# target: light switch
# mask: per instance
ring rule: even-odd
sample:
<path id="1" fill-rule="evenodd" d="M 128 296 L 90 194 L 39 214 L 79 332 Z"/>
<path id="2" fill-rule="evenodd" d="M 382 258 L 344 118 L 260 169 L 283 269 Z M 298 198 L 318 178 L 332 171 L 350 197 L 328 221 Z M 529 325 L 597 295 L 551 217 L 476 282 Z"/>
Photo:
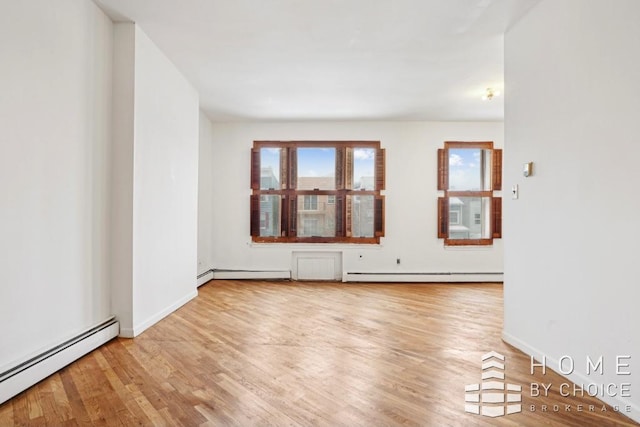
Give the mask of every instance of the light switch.
<path id="1" fill-rule="evenodd" d="M 519 188 L 517 184 L 514 184 L 512 187 L 512 199 L 516 200 L 517 199 L 519 198 Z"/>
<path id="2" fill-rule="evenodd" d="M 533 162 L 528 162 L 523 164 L 523 173 L 524 177 L 528 177 L 532 175 Z"/>

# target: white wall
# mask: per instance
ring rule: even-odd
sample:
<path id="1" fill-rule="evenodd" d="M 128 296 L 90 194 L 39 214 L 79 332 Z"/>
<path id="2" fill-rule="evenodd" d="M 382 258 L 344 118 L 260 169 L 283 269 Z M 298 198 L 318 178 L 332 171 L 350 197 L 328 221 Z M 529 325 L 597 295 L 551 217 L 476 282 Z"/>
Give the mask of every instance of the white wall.
<path id="1" fill-rule="evenodd" d="M 136 24 L 129 23 L 115 24 L 114 97 L 114 140 L 113 175 L 114 183 L 112 231 L 116 237 L 112 246 L 114 279 L 112 299 L 114 311 L 121 323 L 121 336 L 135 336 L 192 298 L 196 296 L 197 256 L 197 236 L 199 103 L 197 93 L 173 65 Z"/>
<path id="2" fill-rule="evenodd" d="M 130 23 L 116 23 L 114 27 L 113 44 L 114 48 L 113 63 L 113 89 L 112 132 L 113 136 L 111 152 L 111 197 L 110 216 L 111 244 L 110 248 L 111 278 L 111 300 L 113 311 L 119 321 L 122 328 L 133 329 L 133 323 L 133 183 L 134 143 L 135 31 L 135 25 Z"/>
<path id="3" fill-rule="evenodd" d="M 305 249 L 344 250 L 343 270 L 348 272 L 502 272 L 502 240 L 496 239 L 492 248 L 443 248 L 443 240 L 437 238 L 437 148 L 443 147 L 444 140 L 492 140 L 498 148 L 503 146 L 503 123 L 367 122 L 317 122 L 313 123 L 213 123 L 213 148 L 215 156 L 212 160 L 215 208 L 211 217 L 214 239 L 212 269 L 291 270 L 291 250 Z M 250 152 L 254 140 L 324 140 L 379 140 L 386 153 L 386 234 L 381 245 L 354 245 L 252 244 L 249 232 Z M 401 265 L 396 264 L 396 258 L 401 258 Z"/>
<path id="4" fill-rule="evenodd" d="M 213 243 L 214 239 L 212 218 L 215 205 L 214 200 L 214 172 L 213 164 L 214 158 L 212 134 L 213 130 L 212 123 L 203 112 L 200 112 L 199 127 L 199 164 L 198 197 L 198 274 L 202 274 L 212 268 L 213 262 Z"/>
<path id="5" fill-rule="evenodd" d="M 138 333 L 197 295 L 196 288 L 197 264 L 197 237 L 199 100 L 197 92 L 147 36 L 136 26 L 135 42 L 136 50 L 135 79 L 134 205 L 133 225 L 134 335 Z"/>
<path id="6" fill-rule="evenodd" d="M 604 1 L 546 0 L 537 6 L 506 34 L 506 118 L 505 185 L 520 184 L 520 200 L 504 199 L 505 271 L 505 339 L 530 354 L 547 357 L 551 366 L 563 355 L 570 355 L 580 361 L 572 380 L 580 382 L 614 383 L 637 382 L 640 374 L 640 341 L 637 329 L 640 322 L 638 276 L 638 244 L 640 238 L 638 185 L 640 181 L 639 156 L 640 114 L 640 25 L 640 3 L 635 0 Z M 596 358 L 604 355 L 605 376 L 585 377 L 585 356 Z M 634 405 L 632 417 L 640 422 L 640 390 L 633 388 L 631 398 L 606 398 L 609 403 Z M 632 355 L 631 376 L 615 376 L 615 355 Z M 521 173 L 522 163 L 535 161 L 534 176 L 524 179 Z"/>
<path id="7" fill-rule="evenodd" d="M 0 235 L 0 368 L 5 367 L 105 319 L 110 315 L 108 246 L 109 162 L 111 91 L 112 23 L 92 2 L 83 0 L 3 2 L 0 17 Z"/>

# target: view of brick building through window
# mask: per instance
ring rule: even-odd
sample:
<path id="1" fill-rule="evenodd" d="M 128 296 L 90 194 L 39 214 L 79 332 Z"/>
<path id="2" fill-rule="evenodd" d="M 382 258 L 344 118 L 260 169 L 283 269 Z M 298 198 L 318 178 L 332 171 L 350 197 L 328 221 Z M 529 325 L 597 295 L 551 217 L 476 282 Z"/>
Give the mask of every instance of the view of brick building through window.
<path id="1" fill-rule="evenodd" d="M 335 236 L 336 232 L 336 195 L 311 195 L 298 196 L 297 207 L 297 236 L 302 237 L 320 236 L 325 237 Z M 352 199 L 352 235 L 362 237 L 374 237 L 374 197 L 354 195 Z M 280 232 L 280 196 L 262 195 L 260 209 L 260 236 L 278 236 Z M 300 177 L 297 183 L 304 188 L 326 188 L 334 183 L 335 177 Z M 261 181 L 270 188 L 278 188 L 279 182 L 271 167 L 261 168 Z M 374 179 L 373 175 L 368 177 L 360 177 L 354 184 L 354 191 L 363 188 L 371 188 Z"/>

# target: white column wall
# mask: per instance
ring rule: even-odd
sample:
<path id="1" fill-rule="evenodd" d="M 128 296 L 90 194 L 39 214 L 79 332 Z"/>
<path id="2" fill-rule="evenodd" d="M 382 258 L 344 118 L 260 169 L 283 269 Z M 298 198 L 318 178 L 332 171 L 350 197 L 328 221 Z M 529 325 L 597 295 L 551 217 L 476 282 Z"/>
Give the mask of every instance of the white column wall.
<path id="1" fill-rule="evenodd" d="M 197 92 L 138 26 L 132 23 L 117 23 L 115 27 L 116 56 L 115 60 L 114 123 L 114 156 L 112 176 L 114 184 L 112 230 L 114 236 L 112 268 L 114 272 L 112 291 L 113 310 L 121 322 L 121 336 L 134 337 L 196 295 L 197 256 L 198 153 L 199 127 L 199 102 Z"/>
<path id="2" fill-rule="evenodd" d="M 213 245 L 214 237 L 212 220 L 216 203 L 214 200 L 214 156 L 212 134 L 213 130 L 212 123 L 203 112 L 200 112 L 199 147 L 198 211 L 198 274 L 201 274 L 211 269 L 213 264 Z"/>
<path id="3" fill-rule="evenodd" d="M 196 296 L 197 256 L 198 151 L 199 135 L 199 100 L 197 92 L 140 28 L 136 26 L 135 37 L 135 111 L 133 199 L 133 331 L 136 335 L 189 300 Z"/>
<path id="4" fill-rule="evenodd" d="M 558 370 L 557 362 L 564 354 L 576 359 L 576 371 L 568 377 L 579 383 L 631 383 L 636 387 L 640 372 L 640 341 L 637 330 L 640 320 L 637 268 L 640 228 L 638 224 L 640 171 L 638 167 L 640 124 L 640 25 L 640 2 L 633 0 L 604 1 L 544 0 L 506 34 L 505 186 L 520 185 L 520 199 L 504 199 L 505 283 L 505 314 L 504 335 L 507 341 L 539 358 L 546 355 L 549 366 Z M 631 397 L 603 396 L 609 404 L 633 407 L 632 417 L 640 422 L 640 391 L 632 386 Z M 586 356 L 596 360 L 602 355 L 604 362 L 604 375 L 586 375 Z M 617 355 L 631 355 L 631 375 L 615 375 Z M 534 161 L 534 175 L 528 178 L 522 177 L 522 163 Z"/>

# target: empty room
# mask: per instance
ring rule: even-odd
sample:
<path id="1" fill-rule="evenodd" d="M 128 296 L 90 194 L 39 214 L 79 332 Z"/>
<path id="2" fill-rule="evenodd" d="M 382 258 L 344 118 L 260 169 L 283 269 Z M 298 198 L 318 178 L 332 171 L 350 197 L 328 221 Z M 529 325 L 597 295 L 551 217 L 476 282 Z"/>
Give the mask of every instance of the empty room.
<path id="1" fill-rule="evenodd" d="M 640 2 L 633 0 L 0 0 L 0 389 L 0 426 L 629 426 L 640 425 L 638 270 L 640 155 Z"/>

